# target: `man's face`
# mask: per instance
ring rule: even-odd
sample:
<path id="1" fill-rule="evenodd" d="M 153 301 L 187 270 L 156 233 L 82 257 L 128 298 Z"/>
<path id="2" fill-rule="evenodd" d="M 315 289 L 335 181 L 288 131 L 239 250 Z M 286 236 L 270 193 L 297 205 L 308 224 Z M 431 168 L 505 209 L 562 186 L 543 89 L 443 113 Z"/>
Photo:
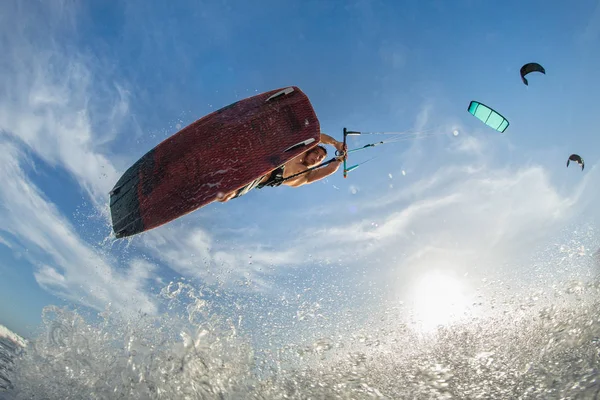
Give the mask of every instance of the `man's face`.
<path id="1" fill-rule="evenodd" d="M 312 167 L 317 165 L 323 161 L 326 156 L 326 154 L 321 148 L 317 147 L 317 148 L 310 150 L 307 154 L 304 160 L 306 165 L 309 167 Z"/>

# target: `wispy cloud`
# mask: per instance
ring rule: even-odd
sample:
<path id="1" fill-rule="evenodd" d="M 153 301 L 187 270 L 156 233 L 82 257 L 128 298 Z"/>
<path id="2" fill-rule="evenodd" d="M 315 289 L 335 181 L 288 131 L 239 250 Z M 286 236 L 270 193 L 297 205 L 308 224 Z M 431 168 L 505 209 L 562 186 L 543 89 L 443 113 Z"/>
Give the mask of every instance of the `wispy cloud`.
<path id="1" fill-rule="evenodd" d="M 0 64 L 0 131 L 4 133 L 0 143 L 3 153 L 1 160 L 5 184 L 0 189 L 3 206 L 0 217 L 3 223 L 2 229 L 31 250 L 30 261 L 36 266 L 35 277 L 42 288 L 62 297 L 97 308 L 109 303 L 122 310 L 131 309 L 156 310 L 147 290 L 147 281 L 155 279 L 156 267 L 144 261 L 133 259 L 126 269 L 116 268 L 117 262 L 82 240 L 58 208 L 28 178 L 22 167 L 28 160 L 26 153 L 30 151 L 50 166 L 62 169 L 72 175 L 107 221 L 107 194 L 129 160 L 118 169 L 113 163 L 119 156 L 108 151 L 126 124 L 135 124 L 130 118 L 130 93 L 124 82 L 113 81 L 100 70 L 103 60 L 67 49 L 55 36 L 76 33 L 74 21 L 76 14 L 58 4 L 42 6 L 48 8 L 48 23 L 39 25 L 26 23 L 29 13 L 41 12 L 9 3 L 11 18 L 0 29 L 3 47 L 7 49 Z M 269 263 L 285 262 L 289 256 L 284 252 L 261 252 L 258 244 L 246 243 L 231 251 L 215 243 L 212 237 L 203 230 L 192 226 L 172 234 L 167 230 L 158 230 L 145 236 L 141 250 L 152 254 L 169 267 L 185 276 L 200 277 L 209 282 L 218 282 L 229 285 L 252 277 L 254 287 L 264 288 L 269 285 L 260 277 L 266 274 Z"/>
<path id="2" fill-rule="evenodd" d="M 34 155 L 52 167 L 60 168 L 72 175 L 100 211 L 106 213 L 107 193 L 119 175 L 112 163 L 106 145 L 115 138 L 127 117 L 129 94 L 122 85 L 96 77 L 94 64 L 100 61 L 83 54 L 73 52 L 58 39 L 75 33 L 76 8 L 61 2 L 34 5 L 8 1 L 2 3 L 0 39 L 4 53 L 0 67 L 0 164 L 3 184 L 0 188 L 2 232 L 8 233 L 11 241 L 28 250 L 24 253 L 35 269 L 34 276 L 41 287 L 61 297 L 99 309 L 111 304 L 121 312 L 141 310 L 152 313 L 157 310 L 147 291 L 147 282 L 153 278 L 155 267 L 146 261 L 133 259 L 125 266 L 117 267 L 117 261 L 81 239 L 72 225 L 55 204 L 32 181 L 24 170 L 23 165 L 34 166 L 27 154 Z"/>
<path id="3" fill-rule="evenodd" d="M 36 268 L 35 277 L 40 286 L 55 294 L 100 310 L 110 303 L 121 312 L 141 310 L 153 313 L 156 309 L 153 302 L 146 292 L 147 281 L 152 278 L 154 266 L 142 260 L 131 260 L 128 268 L 118 269 L 110 264 L 108 255 L 103 255 L 79 238 L 71 225 L 60 213 L 54 204 L 50 202 L 28 178 L 20 165 L 25 156 L 15 145 L 3 139 L 0 143 L 0 167 L 3 172 L 3 184 L 0 193 L 0 199 L 6 211 L 0 213 L 1 229 L 14 237 L 28 250 L 26 256 Z"/>
<path id="4" fill-rule="evenodd" d="M 273 266 L 292 265 L 299 263 L 298 253 L 293 249 L 267 249 L 259 242 L 254 242 L 244 234 L 238 233 L 235 240 L 222 239 L 216 240 L 200 227 L 189 227 L 175 230 L 159 229 L 149 232 L 143 236 L 143 243 L 146 249 L 163 263 L 183 276 L 199 278 L 208 283 L 217 283 L 230 288 L 234 285 L 243 282 L 252 282 L 252 288 L 261 291 L 268 291 L 271 287 L 268 277 L 273 275 Z"/>
<path id="5" fill-rule="evenodd" d="M 0 129 L 21 141 L 47 163 L 64 168 L 79 182 L 98 206 L 104 201 L 108 192 L 119 174 L 106 155 L 100 151 L 106 144 L 114 139 L 127 119 L 129 110 L 127 90 L 117 82 L 98 79 L 94 72 L 99 67 L 93 67 L 101 61 L 70 51 L 53 38 L 57 36 L 75 34 L 73 22 L 74 12 L 60 3 L 54 3 L 40 10 L 34 7 L 11 6 L 11 1 L 3 4 L 8 9 L 5 15 L 10 15 L 0 29 L 1 41 L 5 50 L 0 68 L 0 95 Z M 47 14 L 43 23 L 31 22 L 31 18 L 41 12 Z"/>
<path id="6" fill-rule="evenodd" d="M 464 173 L 465 169 L 457 168 L 442 170 L 425 185 L 420 182 L 404 191 L 408 193 L 419 193 L 419 200 L 407 202 L 407 198 L 414 199 L 406 193 L 392 194 L 388 198 L 364 199 L 371 207 L 366 206 L 359 222 L 323 229 L 313 237 L 313 245 L 326 249 L 332 257 L 349 259 L 357 253 L 368 254 L 382 251 L 408 254 L 428 245 L 441 246 L 454 243 L 457 250 L 475 248 L 490 251 L 508 246 L 517 247 L 526 246 L 548 233 L 549 229 L 568 218 L 571 207 L 578 198 L 562 198 L 550 182 L 546 173 L 540 166 L 531 168 L 494 170 L 484 169 L 468 174 Z M 338 245 L 333 251 L 327 238 L 335 238 Z M 371 225 L 376 220 L 376 226 Z"/>
<path id="7" fill-rule="evenodd" d="M 9 248 L 11 248 L 13 247 L 11 243 L 1 236 L 0 237 L 0 244 L 1 244 Z"/>

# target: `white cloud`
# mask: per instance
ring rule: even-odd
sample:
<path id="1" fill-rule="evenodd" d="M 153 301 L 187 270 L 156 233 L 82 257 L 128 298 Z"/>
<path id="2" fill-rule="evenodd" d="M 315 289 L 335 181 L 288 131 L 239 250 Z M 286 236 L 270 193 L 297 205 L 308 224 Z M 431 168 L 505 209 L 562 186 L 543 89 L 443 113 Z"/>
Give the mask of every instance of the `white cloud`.
<path id="1" fill-rule="evenodd" d="M 11 249 L 13 248 L 12 244 L 7 240 L 1 236 L 0 237 L 0 244 L 1 244 Z"/>
<path id="2" fill-rule="evenodd" d="M 146 282 L 151 279 L 155 267 L 144 261 L 136 260 L 130 261 L 128 269 L 118 270 L 109 264 L 106 256 L 101 254 L 79 238 L 71 225 L 27 177 L 20 165 L 25 156 L 17 147 L 0 136 L 0 168 L 3 172 L 3 184 L 0 190 L 0 201 L 4 207 L 4 211 L 0 213 L 0 229 L 10 234 L 27 248 L 26 257 L 35 265 L 39 265 L 34 277 L 41 286 L 51 292 L 69 299 L 102 310 L 109 302 L 116 309 L 124 313 L 132 311 L 142 310 L 146 312 L 156 312 L 156 306 L 145 292 Z M 40 265 L 41 259 L 48 260 Z"/>
<path id="3" fill-rule="evenodd" d="M 457 151 L 469 154 L 476 155 L 481 155 L 482 151 L 483 151 L 482 146 L 481 140 L 480 140 L 473 136 L 462 135 L 459 140 L 457 140 L 454 147 Z"/>
<path id="4" fill-rule="evenodd" d="M 241 232 L 237 232 L 235 241 L 225 239 L 220 242 L 214 239 L 202 229 L 197 227 L 182 229 L 156 229 L 143 235 L 143 243 L 152 254 L 175 271 L 185 276 L 199 278 L 208 283 L 219 283 L 229 287 L 233 284 L 250 280 L 253 290 L 267 291 L 271 286 L 267 279 L 273 272 L 271 266 L 296 265 L 300 262 L 299 255 L 294 249 L 267 249 L 258 242 L 254 242 Z"/>
<path id="5" fill-rule="evenodd" d="M 76 178 L 100 209 L 119 174 L 106 155 L 98 150 L 115 138 L 123 124 L 128 121 L 129 107 L 129 94 L 121 84 L 97 76 L 95 64 L 101 64 L 102 60 L 71 52 L 53 40 L 56 35 L 76 35 L 73 24 L 76 8 L 64 7 L 61 2 L 35 8 L 4 2 L 4 18 L 0 33 L 0 41 L 4 50 L 0 70 L 0 130 L 20 140 L 48 164 L 62 167 Z M 36 18 L 42 17 L 37 13 L 44 14 L 43 23 Z"/>
<path id="6" fill-rule="evenodd" d="M 42 265 L 35 274 L 36 281 L 43 287 L 51 287 L 63 289 L 67 289 L 67 286 L 65 277 L 52 267 L 46 265 Z"/>
<path id="7" fill-rule="evenodd" d="M 79 238 L 74 228 L 55 205 L 32 182 L 22 168 L 25 163 L 35 167 L 27 155 L 31 152 L 51 166 L 64 169 L 79 182 L 99 211 L 107 218 L 107 194 L 119 175 L 108 154 L 101 152 L 118 134 L 129 113 L 129 94 L 125 87 L 96 72 L 101 68 L 102 60 L 68 50 L 57 38 L 75 36 L 76 5 L 59 2 L 36 5 L 7 1 L 0 6 L 0 42 L 4 50 L 0 70 L 0 167 L 3 184 L 0 188 L 1 207 L 0 212 L 1 230 L 10 234 L 13 240 L 26 248 L 26 256 L 37 269 L 34 274 L 39 285 L 50 292 L 97 309 L 104 309 L 108 303 L 121 312 L 137 311 L 156 312 L 156 307 L 146 291 L 147 282 L 153 278 L 155 266 L 141 260 L 130 260 L 127 267 L 116 268 L 117 262 Z"/>
<path id="8" fill-rule="evenodd" d="M 458 242 L 457 250 L 477 248 L 479 252 L 505 246 L 516 247 L 531 243 L 569 217 L 571 207 L 578 198 L 562 198 L 551 184 L 545 171 L 538 166 L 523 169 L 482 170 L 467 175 L 462 168 L 443 169 L 424 184 L 419 182 L 404 191 L 377 199 L 366 198 L 365 202 L 371 206 L 361 208 L 366 211 L 360 221 L 321 231 L 313 240 L 316 247 L 321 243 L 331 252 L 331 241 L 336 239 L 335 257 L 341 257 L 345 254 L 354 254 L 358 249 L 366 254 L 384 249 L 389 252 L 411 252 L 428 245 L 441 246 Z M 406 193 L 419 193 L 419 200 L 409 203 L 412 197 Z M 379 220 L 377 228 L 370 227 L 370 221 Z M 344 248 L 344 242 L 351 244 L 353 248 Z M 414 240 L 411 232 L 416 233 L 418 239 Z"/>
<path id="9" fill-rule="evenodd" d="M 63 4 L 54 4 L 46 8 L 33 10 L 10 3 L 5 11 L 12 16 L 0 29 L 3 45 L 7 50 L 0 65 L 0 130 L 24 145 L 51 166 L 66 169 L 86 191 L 98 210 L 108 219 L 107 194 L 121 174 L 111 161 L 118 157 L 102 151 L 117 137 L 130 112 L 129 100 L 130 94 L 125 84 L 111 81 L 96 64 L 102 65 L 103 60 L 83 54 L 68 51 L 53 36 L 67 33 L 76 34 L 74 21 L 78 10 L 63 9 Z M 98 267 L 103 269 L 103 276 L 121 279 L 114 269 L 79 238 L 60 213 L 27 178 L 18 164 L 28 161 L 16 146 L 5 141 L 1 144 L 12 152 L 1 160 L 13 173 L 8 175 L 14 186 L 0 189 L 5 198 L 13 200 L 16 193 L 27 192 L 28 197 L 10 205 L 9 211 L 1 216 L 8 224 L 3 228 L 24 243 L 32 242 L 59 265 L 43 265 L 35 275 L 42 287 L 78 301 L 85 301 L 77 287 L 87 274 L 96 275 Z M 268 251 L 261 255 L 260 244 L 247 243 L 231 251 L 214 244 L 211 236 L 201 229 L 187 227 L 171 234 L 169 229 L 159 229 L 144 235 L 145 248 L 171 268 L 186 276 L 198 276 L 210 282 L 217 280 L 229 283 L 253 276 L 255 286 L 264 288 L 268 284 L 261 278 L 270 262 L 284 262 L 289 258 L 286 252 Z M 96 305 L 98 300 L 124 302 L 121 294 L 102 286 L 108 280 L 100 279 L 90 301 Z M 153 308 L 143 293 L 142 281 L 148 277 L 138 273 L 133 276 L 135 285 L 129 288 L 146 308 Z M 28 19 L 37 12 L 49 15 L 45 24 L 27 24 Z M 79 262 L 88 265 L 76 271 L 73 265 Z M 36 208 L 36 214 L 26 211 Z M 21 221 L 20 225 L 16 223 L 17 215 Z"/>
<path id="10" fill-rule="evenodd" d="M 428 123 L 430 118 L 430 114 L 433 108 L 433 103 L 432 105 L 429 101 L 428 103 L 424 104 L 421 110 L 417 115 L 415 123 L 415 131 L 420 132 L 424 130 Z"/>

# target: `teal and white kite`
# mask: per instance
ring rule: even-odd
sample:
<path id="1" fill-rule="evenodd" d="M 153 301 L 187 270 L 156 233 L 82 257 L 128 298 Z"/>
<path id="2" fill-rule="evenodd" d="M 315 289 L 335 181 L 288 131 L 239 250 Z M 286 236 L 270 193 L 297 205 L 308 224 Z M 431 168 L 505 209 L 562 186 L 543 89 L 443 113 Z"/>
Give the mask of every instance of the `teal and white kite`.
<path id="1" fill-rule="evenodd" d="M 476 101 L 471 101 L 468 110 L 474 116 L 479 119 L 487 125 L 498 131 L 502 133 L 506 130 L 509 125 L 509 121 L 497 112 L 484 104 Z"/>

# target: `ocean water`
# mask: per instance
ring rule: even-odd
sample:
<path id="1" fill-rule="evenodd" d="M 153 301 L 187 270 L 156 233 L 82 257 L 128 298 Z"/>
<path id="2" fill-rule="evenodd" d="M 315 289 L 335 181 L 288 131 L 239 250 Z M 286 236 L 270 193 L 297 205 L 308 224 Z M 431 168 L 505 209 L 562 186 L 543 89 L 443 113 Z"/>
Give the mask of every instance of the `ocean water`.
<path id="1" fill-rule="evenodd" d="M 13 399 L 428 399 L 600 399 L 600 283 L 592 274 L 548 286 L 544 283 L 525 291 L 506 291 L 507 282 L 497 281 L 486 282 L 488 296 L 481 296 L 458 321 L 426 331 L 420 330 L 415 316 L 398 306 L 383 304 L 369 313 L 328 315 L 325 310 L 306 307 L 294 324 L 282 329 L 276 316 L 264 322 L 262 331 L 251 320 L 253 308 L 257 321 L 268 313 L 258 303 L 234 313 L 212 305 L 209 290 L 181 282 L 172 283 L 160 293 L 166 309 L 160 316 L 141 315 L 124 321 L 108 310 L 91 319 L 71 309 L 46 307 L 40 332 L 20 355 L 11 346 L 3 347 L 0 398 Z M 259 340 L 252 339 L 250 332 L 258 333 Z"/>
<path id="2" fill-rule="evenodd" d="M 21 354 L 22 346 L 17 342 L 7 337 L 0 336 L 0 399 L 2 395 L 2 392 L 13 388 L 12 384 L 8 376 L 14 372 L 14 362 L 18 355 Z"/>

